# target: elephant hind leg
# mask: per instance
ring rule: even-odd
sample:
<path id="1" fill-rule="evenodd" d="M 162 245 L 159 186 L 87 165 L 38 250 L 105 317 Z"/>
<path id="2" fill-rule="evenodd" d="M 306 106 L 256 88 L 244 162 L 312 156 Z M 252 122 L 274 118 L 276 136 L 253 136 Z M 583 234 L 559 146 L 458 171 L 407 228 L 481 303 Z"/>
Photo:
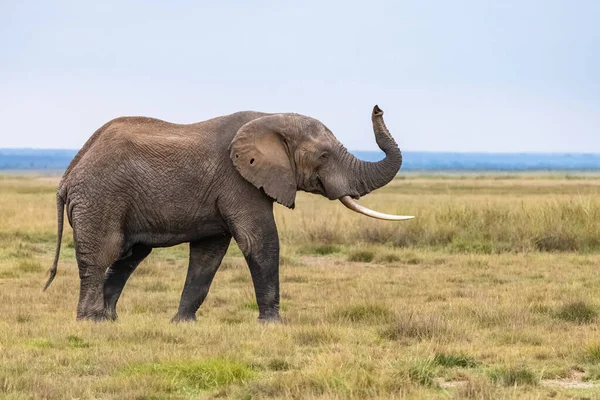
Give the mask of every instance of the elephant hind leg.
<path id="1" fill-rule="evenodd" d="M 80 232 L 76 241 L 76 257 L 79 269 L 80 283 L 80 292 L 79 301 L 77 309 L 77 319 L 102 320 L 107 319 L 104 297 L 104 287 L 105 273 L 108 267 L 119 258 L 122 242 L 122 236 L 118 234 L 107 235 L 102 238 L 98 235 L 82 238 Z"/>
<path id="2" fill-rule="evenodd" d="M 103 292 L 107 318 L 113 320 L 117 320 L 116 305 L 127 281 L 130 276 L 137 267 L 152 251 L 151 247 L 141 244 L 137 244 L 132 247 L 127 255 L 113 263 L 106 272 Z"/>
<path id="3" fill-rule="evenodd" d="M 186 279 L 177 314 L 173 317 L 172 322 L 188 321 L 192 321 L 196 319 L 196 313 L 206 297 L 213 279 L 226 253 L 231 241 L 231 235 L 220 236 L 207 238 L 200 241 L 190 243 L 190 260 Z"/>

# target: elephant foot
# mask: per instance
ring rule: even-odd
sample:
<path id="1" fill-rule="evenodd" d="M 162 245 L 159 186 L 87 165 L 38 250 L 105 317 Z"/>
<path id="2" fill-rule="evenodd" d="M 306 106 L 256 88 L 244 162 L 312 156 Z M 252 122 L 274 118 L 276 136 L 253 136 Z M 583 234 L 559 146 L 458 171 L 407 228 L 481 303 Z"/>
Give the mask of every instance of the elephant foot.
<path id="1" fill-rule="evenodd" d="M 117 316 L 116 310 L 108 308 L 107 308 L 105 313 L 106 317 L 106 320 L 112 321 L 116 321 L 118 318 L 118 314 Z"/>
<path id="2" fill-rule="evenodd" d="M 77 317 L 77 321 L 89 321 L 100 322 L 104 321 L 113 320 L 104 310 L 98 310 L 96 311 L 90 311 L 86 312 L 78 313 Z M 115 320 L 116 318 L 116 313 L 115 315 Z"/>
<path id="3" fill-rule="evenodd" d="M 189 322 L 195 322 L 196 320 L 196 315 L 194 314 L 181 314 L 177 313 L 171 320 L 172 323 Z"/>
<path id="4" fill-rule="evenodd" d="M 281 324 L 283 323 L 283 321 L 279 315 L 280 314 L 272 314 L 270 315 L 263 315 L 258 317 L 258 319 L 259 323 L 264 324 L 268 324 L 272 323 Z"/>

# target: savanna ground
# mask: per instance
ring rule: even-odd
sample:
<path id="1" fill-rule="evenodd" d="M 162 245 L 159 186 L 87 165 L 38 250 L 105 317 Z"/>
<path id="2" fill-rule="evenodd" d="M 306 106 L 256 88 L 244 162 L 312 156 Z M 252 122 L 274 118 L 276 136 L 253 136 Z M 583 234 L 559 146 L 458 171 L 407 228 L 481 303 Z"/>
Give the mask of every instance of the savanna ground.
<path id="1" fill-rule="evenodd" d="M 119 304 L 120 321 L 113 323 L 75 322 L 79 282 L 70 230 L 66 228 L 58 276 L 47 292 L 41 290 L 53 257 L 56 237 L 55 177 L 15 176 L 0 174 L 0 398 L 18 399 L 39 398 L 175 399 L 196 398 L 412 398 L 534 399 L 543 398 L 600 398 L 600 175 L 407 175 L 360 201 L 383 212 L 417 215 L 417 219 L 401 223 L 378 221 L 354 214 L 338 203 L 299 192 L 296 211 L 275 207 L 282 244 L 281 271 L 282 313 L 285 325 L 259 325 L 250 274 L 237 247 L 233 244 L 194 323 L 172 324 L 168 320 L 175 314 L 187 267 L 187 246 L 155 250 L 131 277 Z"/>

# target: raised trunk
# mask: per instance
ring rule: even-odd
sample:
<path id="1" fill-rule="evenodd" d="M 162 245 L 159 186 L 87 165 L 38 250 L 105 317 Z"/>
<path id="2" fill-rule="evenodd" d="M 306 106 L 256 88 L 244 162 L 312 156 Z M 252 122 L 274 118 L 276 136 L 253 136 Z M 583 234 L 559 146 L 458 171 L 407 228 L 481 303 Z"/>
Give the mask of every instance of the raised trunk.
<path id="1" fill-rule="evenodd" d="M 376 105 L 373 110 L 372 117 L 373 128 L 377 143 L 380 148 L 386 155 L 384 159 L 377 162 L 371 162 L 359 160 L 351 155 L 348 158 L 349 169 L 353 177 L 352 187 L 362 196 L 387 184 L 395 177 L 402 165 L 402 155 L 400 149 L 387 128 L 383 119 L 383 111 Z"/>

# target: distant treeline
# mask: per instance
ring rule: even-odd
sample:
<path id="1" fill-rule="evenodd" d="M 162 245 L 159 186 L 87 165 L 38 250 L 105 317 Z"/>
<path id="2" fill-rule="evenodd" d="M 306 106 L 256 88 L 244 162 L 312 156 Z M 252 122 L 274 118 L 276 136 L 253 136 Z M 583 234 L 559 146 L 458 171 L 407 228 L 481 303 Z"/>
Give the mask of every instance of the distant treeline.
<path id="1" fill-rule="evenodd" d="M 566 153 L 551 154 L 547 153 L 455 153 L 433 152 L 415 152 L 407 151 L 403 153 L 404 160 L 402 169 L 406 171 L 546 171 L 559 170 L 600 171 L 600 154 Z M 26 149 L 0 149 L 0 170 L 64 170 L 78 150 L 58 149 L 54 150 Z M 383 158 L 383 153 L 374 151 L 352 151 L 356 156 L 366 161 L 376 161 Z"/>

